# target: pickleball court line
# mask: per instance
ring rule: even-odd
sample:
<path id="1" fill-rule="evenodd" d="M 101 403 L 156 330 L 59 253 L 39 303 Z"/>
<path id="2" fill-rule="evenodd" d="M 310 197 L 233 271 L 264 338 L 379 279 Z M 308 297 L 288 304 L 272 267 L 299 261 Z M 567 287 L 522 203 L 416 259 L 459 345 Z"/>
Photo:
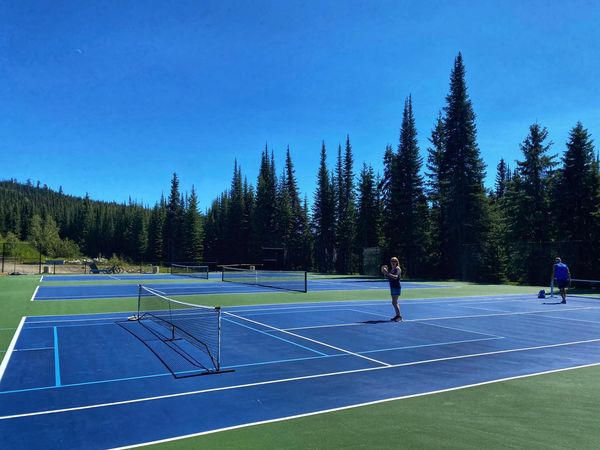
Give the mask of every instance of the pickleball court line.
<path id="1" fill-rule="evenodd" d="M 18 326 L 8 347 L 0 365 L 0 382 L 1 382 L 7 366 L 10 359 L 14 350 L 17 341 L 26 319 L 26 316 L 23 316 Z"/>
<path id="2" fill-rule="evenodd" d="M 171 398 L 182 397 L 201 394 L 275 384 L 337 376 L 403 367 L 420 365 L 448 361 L 513 353 L 586 344 L 600 342 L 600 338 L 546 345 L 494 351 L 440 358 L 389 365 L 318 374 L 263 381 L 259 382 L 220 387 L 141 398 L 120 401 L 51 410 L 40 411 L 10 415 L 0 416 L 0 420 L 5 420 L 36 416 L 100 408 L 153 401 Z M 600 361 L 589 364 L 543 372 L 538 372 L 538 374 L 575 368 L 600 365 Z"/>
<path id="3" fill-rule="evenodd" d="M 111 450 L 125 450 L 139 447 L 164 443 L 195 437 L 254 426 L 280 422 L 317 415 L 341 411 L 396 401 L 409 399 L 450 392 L 504 382 L 528 378 L 536 376 L 544 375 L 568 371 L 596 366 L 600 365 L 600 362 L 583 365 L 540 372 L 529 374 L 521 375 L 449 388 L 401 396 L 339 407 L 272 419 L 237 425 L 174 437 L 112 448 Z"/>
<path id="4" fill-rule="evenodd" d="M 55 389 L 60 388 L 76 387 L 136 380 L 161 377 L 172 377 L 174 373 L 168 372 L 162 372 L 160 373 L 147 375 L 100 380 L 85 382 L 65 384 L 58 386 L 54 385 L 4 391 L 0 391 L 0 395 Z M 445 341 L 429 344 L 425 344 L 387 348 L 363 351 L 357 353 L 364 354 L 401 350 L 453 345 L 467 343 L 504 339 L 501 337 L 491 337 L 453 341 Z M 340 353 L 329 355 L 282 359 L 243 364 L 221 366 L 225 370 L 256 366 L 285 363 L 304 361 L 311 361 L 329 358 L 346 357 L 350 355 Z M 197 372 L 197 370 L 182 371 L 174 372 L 178 375 Z M 55 347 L 48 347 L 39 349 L 43 350 L 51 350 Z"/>

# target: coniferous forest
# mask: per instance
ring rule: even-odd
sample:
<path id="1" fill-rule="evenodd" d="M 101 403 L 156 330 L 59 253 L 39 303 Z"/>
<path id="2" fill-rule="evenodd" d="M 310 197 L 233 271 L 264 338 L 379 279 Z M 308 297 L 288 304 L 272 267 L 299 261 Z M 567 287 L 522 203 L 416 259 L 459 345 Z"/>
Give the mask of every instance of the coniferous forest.
<path id="1" fill-rule="evenodd" d="M 547 282 L 553 257 L 561 254 L 576 278 L 597 278 L 600 264 L 600 163 L 590 135 L 582 123 L 573 124 L 565 147 L 550 143 L 546 127 L 535 122 L 523 131 L 520 159 L 512 163 L 501 159 L 494 168 L 486 167 L 478 149 L 475 111 L 468 95 L 464 62 L 459 53 L 451 71 L 449 92 L 428 137 L 417 136 L 412 97 L 405 101 L 398 145 L 382 148 L 383 172 L 378 174 L 368 162 L 356 168 L 350 136 L 334 150 L 322 142 L 319 167 L 315 168 L 315 186 L 311 201 L 299 192 L 290 147 L 286 150 L 284 167 L 277 169 L 273 151 L 265 147 L 260 156 L 260 169 L 256 181 L 247 179 L 236 161 L 230 185 L 201 214 L 194 186 L 189 192 L 181 189 L 177 175 L 173 174 L 169 194 L 151 207 L 134 202 L 119 204 L 71 196 L 30 181 L 22 183 L 12 179 L 0 182 L 0 242 L 30 242 L 50 257 L 117 256 L 135 262 L 174 262 L 259 263 L 271 257 L 280 258 L 281 268 L 343 273 L 364 272 L 364 249 L 379 248 L 380 263 L 397 254 L 406 275 L 413 278 L 447 278 L 490 282 L 511 281 L 540 284 Z M 495 185 L 488 189 L 483 185 L 487 170 L 496 170 Z M 328 154 L 336 159 L 333 167 L 328 166 Z M 426 145 L 426 160 L 420 153 Z"/>

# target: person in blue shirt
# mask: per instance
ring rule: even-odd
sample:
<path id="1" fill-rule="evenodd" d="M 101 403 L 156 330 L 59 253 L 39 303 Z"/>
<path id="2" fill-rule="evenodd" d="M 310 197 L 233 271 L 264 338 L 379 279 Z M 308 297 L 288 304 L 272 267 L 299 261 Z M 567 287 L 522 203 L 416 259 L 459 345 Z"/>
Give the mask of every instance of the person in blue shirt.
<path id="1" fill-rule="evenodd" d="M 566 305 L 566 295 L 567 289 L 571 281 L 571 275 L 568 266 L 562 262 L 560 257 L 556 257 L 554 267 L 553 265 L 552 279 L 556 281 L 556 283 L 560 291 L 560 294 L 562 299 L 561 303 Z"/>
<path id="2" fill-rule="evenodd" d="M 400 282 L 401 276 L 401 270 L 399 266 L 399 261 L 397 257 L 392 257 L 390 261 L 391 266 L 391 270 L 388 271 L 387 265 L 383 265 L 381 269 L 384 276 L 388 279 L 390 287 L 390 291 L 392 300 L 392 304 L 394 308 L 395 312 L 395 316 L 391 320 L 395 322 L 399 322 L 402 321 L 402 316 L 400 315 L 400 311 L 398 303 L 398 299 L 401 293 L 401 286 Z"/>

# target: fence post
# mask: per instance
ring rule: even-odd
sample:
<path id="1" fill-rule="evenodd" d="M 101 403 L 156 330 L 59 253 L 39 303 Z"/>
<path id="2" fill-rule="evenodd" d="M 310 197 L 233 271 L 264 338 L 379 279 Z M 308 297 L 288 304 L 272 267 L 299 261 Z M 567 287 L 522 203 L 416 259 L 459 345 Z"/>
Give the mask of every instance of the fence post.
<path id="1" fill-rule="evenodd" d="M 38 246 L 39 257 L 38 274 L 41 274 L 42 272 L 42 250 L 41 245 L 39 248 Z"/>
<path id="2" fill-rule="evenodd" d="M 6 243 L 3 243 L 2 246 L 2 267 L 0 273 L 4 273 L 4 267 L 6 254 L 5 253 Z"/>

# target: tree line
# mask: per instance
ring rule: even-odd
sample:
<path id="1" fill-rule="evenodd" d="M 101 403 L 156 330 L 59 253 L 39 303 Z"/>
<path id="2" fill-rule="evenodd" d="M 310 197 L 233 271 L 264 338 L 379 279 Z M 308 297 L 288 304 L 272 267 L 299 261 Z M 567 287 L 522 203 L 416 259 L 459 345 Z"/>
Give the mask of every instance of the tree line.
<path id="1" fill-rule="evenodd" d="M 546 283 L 553 255 L 561 254 L 577 277 L 595 277 L 600 257 L 600 164 L 590 135 L 580 122 L 572 128 L 562 155 L 552 154 L 554 144 L 548 141 L 548 129 L 533 122 L 520 145 L 522 155 L 512 168 L 503 158 L 497 165 L 494 188 L 485 189 L 486 168 L 478 148 L 475 113 L 468 94 L 464 61 L 459 53 L 451 70 L 449 93 L 427 139 L 426 160 L 421 156 L 411 96 L 406 97 L 397 147 L 388 145 L 383 152 L 383 173 L 376 174 L 371 164 L 363 163 L 357 175 L 350 136 L 337 148 L 335 165 L 328 167 L 328 147 L 322 142 L 312 207 L 299 191 L 290 149 L 286 149 L 284 168 L 277 173 L 274 152 L 264 147 L 255 186 L 243 174 L 236 160 L 230 184 L 201 215 L 194 186 L 189 194 L 181 192 L 177 175 L 173 174 L 168 198 L 162 197 L 152 208 L 133 202 L 119 204 L 69 196 L 32 183 L 0 182 L 0 232 L 6 239 L 27 240 L 43 247 L 46 254 L 79 253 L 91 256 L 116 254 L 136 262 L 198 262 L 274 264 L 284 268 L 343 273 L 364 272 L 363 253 L 365 248 L 380 248 L 381 263 L 394 255 L 399 257 L 404 271 L 409 277 L 448 278 L 479 281 Z"/>

